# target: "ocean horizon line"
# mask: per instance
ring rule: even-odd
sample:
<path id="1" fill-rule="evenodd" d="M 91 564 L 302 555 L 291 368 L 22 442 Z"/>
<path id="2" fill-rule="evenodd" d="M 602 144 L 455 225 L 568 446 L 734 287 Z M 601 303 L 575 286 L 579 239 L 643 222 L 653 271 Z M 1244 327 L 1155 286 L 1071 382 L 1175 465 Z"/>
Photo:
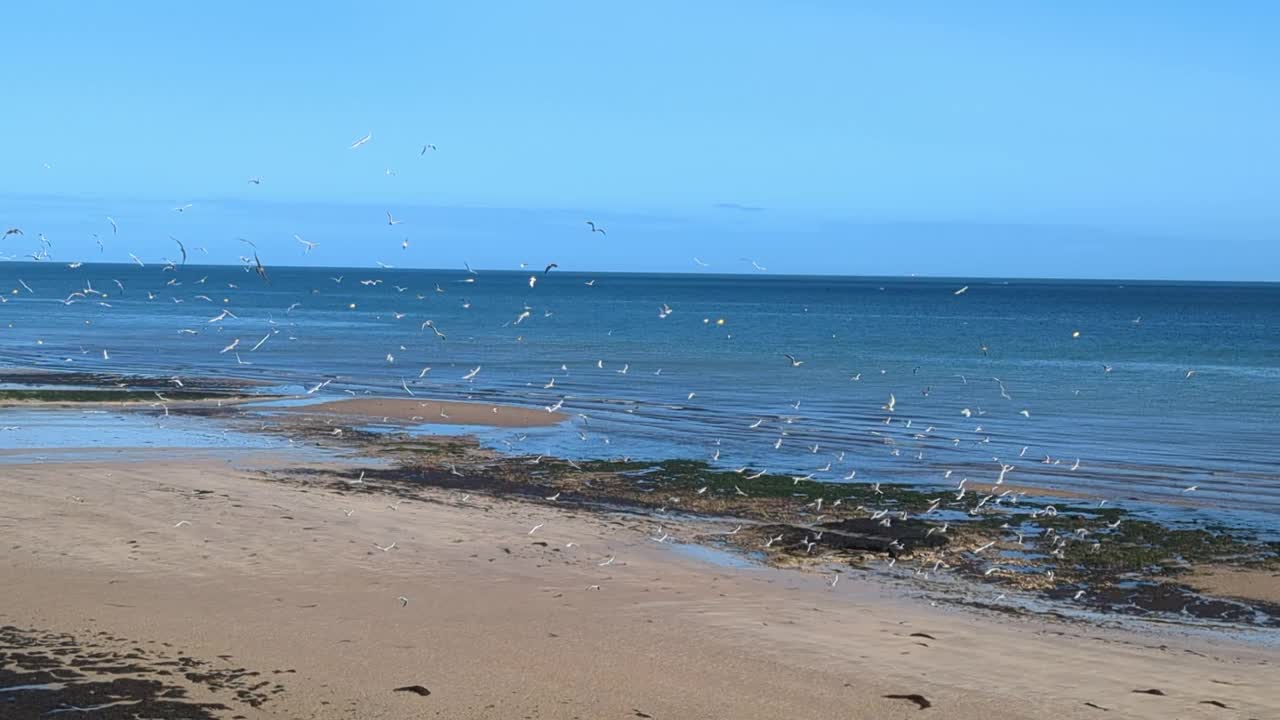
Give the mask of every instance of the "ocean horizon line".
<path id="1" fill-rule="evenodd" d="M 1280 286 L 1280 280 L 1236 280 L 1102 277 L 964 275 L 938 275 L 920 274 L 898 275 L 860 275 L 846 274 L 746 272 L 705 272 L 681 270 L 649 271 L 628 271 L 555 268 L 557 275 L 620 277 L 699 277 L 719 279 L 775 281 L 793 280 L 882 281 L 921 281 L 930 283 L 973 282 L 1002 285 L 1017 283 L 1058 284 L 1089 284 L 1161 286 L 1181 286 L 1264 287 Z M 270 264 L 269 269 L 293 271 L 361 271 L 438 272 L 467 274 L 497 274 L 517 276 L 532 274 L 542 275 L 545 270 L 533 266 L 523 269 L 477 267 L 471 272 L 466 268 L 402 266 L 304 265 Z M 40 263 L 27 260 L 0 259 L 0 266 L 68 266 L 72 264 L 52 261 Z M 79 267 L 140 267 L 137 263 L 116 261 L 89 262 L 79 261 Z M 215 269 L 244 267 L 243 263 L 188 263 L 178 267 Z M 146 264 L 164 267 L 170 263 L 155 261 Z"/>

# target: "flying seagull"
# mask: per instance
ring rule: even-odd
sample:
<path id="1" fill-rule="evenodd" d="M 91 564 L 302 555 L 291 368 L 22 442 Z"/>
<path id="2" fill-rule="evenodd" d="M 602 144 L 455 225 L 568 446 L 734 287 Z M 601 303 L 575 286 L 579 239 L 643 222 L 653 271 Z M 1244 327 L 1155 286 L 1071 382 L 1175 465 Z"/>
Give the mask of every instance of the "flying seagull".
<path id="1" fill-rule="evenodd" d="M 181 241 L 171 235 L 170 234 L 170 239 L 174 240 L 174 242 L 178 244 L 182 255 L 182 265 L 185 265 L 187 258 L 187 253 L 185 247 Z"/>
<path id="2" fill-rule="evenodd" d="M 304 254 L 309 254 L 309 252 L 319 245 L 318 243 L 306 241 L 299 236 L 295 234 L 294 236 L 297 241 L 304 246 Z"/>
<path id="3" fill-rule="evenodd" d="M 396 224 L 401 224 L 402 221 L 394 219 L 391 212 L 387 210 L 386 214 L 387 218 L 387 224 L 391 226 L 398 225 Z"/>
<path id="4" fill-rule="evenodd" d="M 355 149 L 361 146 L 370 141 L 372 136 L 371 132 L 353 142 L 349 147 L 349 149 Z"/>
<path id="5" fill-rule="evenodd" d="M 544 275 L 548 274 L 551 270 L 559 267 L 557 263 L 551 263 L 546 266 L 544 271 Z"/>
<path id="6" fill-rule="evenodd" d="M 420 157 L 425 154 L 428 150 L 434 151 L 438 148 L 433 144 L 423 144 L 420 154 Z"/>
<path id="7" fill-rule="evenodd" d="M 256 273 L 266 282 L 270 284 L 270 281 L 264 266 L 262 264 L 255 250 L 254 256 L 255 268 Z"/>
<path id="8" fill-rule="evenodd" d="M 592 233 L 597 232 L 607 237 L 607 234 L 604 228 L 597 226 L 592 220 L 588 220 L 584 222 L 590 226 Z"/>

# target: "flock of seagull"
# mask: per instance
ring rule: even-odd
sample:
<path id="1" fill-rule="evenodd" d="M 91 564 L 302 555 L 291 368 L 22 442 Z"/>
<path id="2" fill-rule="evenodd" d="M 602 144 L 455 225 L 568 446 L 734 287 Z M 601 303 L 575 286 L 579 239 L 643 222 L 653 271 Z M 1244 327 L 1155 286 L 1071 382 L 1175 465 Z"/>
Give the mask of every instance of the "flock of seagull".
<path id="1" fill-rule="evenodd" d="M 1017 503 L 1024 491 L 1009 489 L 1004 485 L 1030 448 L 1024 446 L 1015 459 L 991 455 L 989 489 L 976 493 L 968 476 L 960 479 L 954 491 L 957 503 L 969 497 L 973 503 L 967 510 L 970 515 L 986 514 Z M 882 412 L 878 428 L 868 431 L 892 456 L 901 457 L 906 444 L 895 438 L 905 437 L 917 441 L 915 448 L 916 459 L 923 460 L 923 444 L 940 438 L 933 424 L 922 428 L 914 425 L 920 418 L 910 417 L 900 409 L 897 392 L 891 392 L 878 409 Z M 207 285 L 207 276 L 192 280 L 184 270 L 189 259 L 188 246 L 176 237 L 170 236 L 177 251 L 175 258 L 165 258 L 160 269 L 161 278 L 166 278 L 163 287 L 172 289 L 186 282 L 189 288 L 201 288 Z M 838 477 L 853 482 L 858 472 L 844 451 L 831 453 L 825 464 L 793 477 L 795 486 L 801 492 L 806 482 L 815 482 L 831 473 L 841 473 Z M 794 416 L 755 419 L 746 429 L 753 431 L 777 430 L 766 442 L 775 452 L 796 435 L 791 427 L 800 421 Z M 261 338 L 250 344 L 237 337 L 226 343 L 217 354 L 233 356 L 237 365 L 251 364 L 240 355 L 256 352 L 282 330 L 273 322 Z M 265 286 L 272 284 L 272 276 L 260 256 L 256 244 L 246 239 L 241 239 L 245 252 L 240 257 L 242 269 Z M 110 309 L 116 292 L 109 293 L 88 283 L 61 299 L 64 304 L 91 303 Z M 859 511 L 887 526 L 907 519 L 909 514 L 894 512 L 886 508 L 858 507 Z M 220 331 L 223 324 L 239 318 L 231 307 L 222 307 L 204 321 L 205 327 Z M 42 234 L 38 234 L 39 246 L 26 256 L 37 262 L 51 261 L 52 242 Z M 978 424 L 968 438 L 954 437 L 953 444 L 965 443 L 980 447 L 992 440 Z M 804 373 L 811 365 L 797 354 L 785 353 L 781 355 L 785 369 Z M 559 267 L 558 263 L 551 262 L 526 277 L 529 291 L 535 290 L 540 280 Z M 199 301 L 214 306 L 219 304 L 210 294 L 211 290 L 182 298 L 172 294 L 169 299 L 176 304 Z M 431 319 L 427 319 L 418 326 L 421 333 L 430 331 L 436 340 L 445 342 L 448 335 Z M 1085 539 L 1082 534 L 1060 536 L 1053 539 L 1051 553 L 1060 555 L 1068 542 Z M 1059 466 L 1066 462 L 1072 473 L 1081 467 L 1081 461 L 1045 455 L 1042 464 Z M 292 236 L 303 255 L 310 255 L 321 247 L 321 243 L 310 241 L 296 234 Z M 742 466 L 738 471 L 746 482 L 764 476 L 769 471 L 761 467 Z M 965 421 L 980 419 L 991 411 L 976 406 L 963 408 L 960 412 Z M 533 309 L 526 304 L 508 324 L 518 327 L 532 316 Z M 17 226 L 8 228 L 0 239 L 11 242 L 23 239 L 27 234 Z M 607 229 L 594 220 L 584 220 L 587 233 L 608 237 Z M 545 408 L 549 412 L 560 412 L 572 398 L 561 395 Z M 335 378 L 327 378 L 318 381 L 306 391 L 306 395 L 315 395 L 334 382 Z M 824 518 L 822 498 L 806 506 L 813 508 L 814 527 Z M 1014 402 L 1005 382 L 997 378 L 992 378 L 1003 401 Z M 367 133 L 350 144 L 349 149 L 356 152 L 373 140 L 373 133 Z M 478 365 L 461 375 L 461 381 L 472 383 L 482 373 L 482 366 Z M 817 530 L 802 542 L 807 552 L 814 549 L 822 533 Z M 113 216 L 107 216 L 106 222 L 114 239 L 121 234 L 121 226 Z M 917 569 L 918 574 L 938 573 L 945 565 L 944 561 L 938 559 L 932 566 Z M 776 550 L 783 536 L 769 538 L 762 543 L 762 550 Z M 405 223 L 389 210 L 385 213 L 386 226 L 395 227 Z M 666 320 L 677 311 L 664 302 L 658 312 L 659 319 Z M 384 283 L 381 278 L 360 279 L 361 285 L 376 289 Z M 464 283 L 475 283 L 480 273 L 467 265 Z M 660 528 L 652 539 L 659 543 L 670 542 L 671 534 Z M 1029 421 L 1033 418 L 1031 408 L 1019 407 L 1012 413 Z M 994 543 L 961 550 L 976 556 L 988 550 Z M 195 204 L 185 203 L 171 209 L 180 215 L 192 212 Z M 720 440 L 714 440 L 714 453 L 709 457 L 714 463 L 722 459 Z M 972 294 L 970 286 L 966 285 L 950 292 L 956 298 Z M 741 258 L 757 271 L 764 272 L 768 269 L 754 259 Z M 402 377 L 399 388 L 410 397 L 418 397 Z M 177 332 L 186 335 L 199 334 L 203 329 L 182 326 Z M 419 157 L 436 151 L 436 145 L 427 143 L 421 146 Z M 397 548 L 395 541 L 386 545 L 374 544 L 377 550 L 386 553 Z M 921 515 L 927 518 L 942 507 L 943 498 Z M 620 376 L 628 375 L 632 367 L 624 363 L 613 372 Z M 1014 528 L 1008 533 L 1021 546 L 1023 535 Z M 147 264 L 135 254 L 128 253 L 133 262 L 141 268 Z M 26 283 L 19 279 L 22 290 L 33 296 L 37 293 Z M 585 427 L 591 419 L 584 412 L 575 416 Z M 546 390 L 556 390 L 556 377 L 541 386 Z M 159 289 L 146 291 L 148 300 L 159 299 Z M 123 282 L 117 279 L 112 281 L 121 295 L 126 291 Z M 111 362 L 110 350 L 103 348 L 100 353 L 104 362 Z M 384 358 L 389 365 L 397 362 L 396 355 L 389 351 Z M 167 400 L 158 392 L 159 404 L 168 415 Z M 289 316 L 302 305 L 295 301 L 284 313 Z M 840 577 L 837 572 L 829 581 L 831 589 L 837 587 Z M 1195 369 L 1185 370 L 1185 380 L 1190 381 L 1196 374 Z M 262 178 L 249 177 L 248 184 L 261 186 Z M 987 575 L 1004 571 L 999 565 L 992 565 Z M 527 532 L 531 536 L 545 526 L 539 523 Z M 697 257 L 692 259 L 699 268 L 710 266 Z M 82 260 L 67 265 L 72 271 L 81 268 Z M 750 493 L 735 485 L 736 494 L 746 497 Z M 970 380 L 963 375 L 956 375 L 960 383 L 967 386 Z M 176 376 L 171 379 L 176 387 L 183 387 L 182 379 Z M 862 372 L 850 376 L 850 381 L 861 382 Z M 423 378 L 432 368 L 424 366 L 417 378 Z M 209 251 L 203 247 L 192 247 L 194 251 L 207 255 Z M 1181 491 L 1186 494 L 1199 489 L 1194 484 Z M 946 470 L 942 478 L 951 481 L 953 470 Z M 228 290 L 241 289 L 238 283 L 228 283 Z M 811 454 L 817 455 L 821 448 L 814 442 Z M 329 278 L 341 286 L 344 276 Z M 397 294 L 406 292 L 408 288 L 393 286 Z M 1102 373 L 1111 374 L 1112 367 L 1104 364 Z M 600 566 L 608 566 L 616 560 L 611 556 Z M 100 238 L 94 237 L 100 250 L 105 246 Z M 697 393 L 690 390 L 686 400 L 693 400 Z M 557 502 L 558 494 L 545 498 L 550 502 Z M 948 527 L 945 523 L 936 531 L 946 533 Z M 927 398 L 931 388 L 927 387 L 920 392 Z M 887 561 L 891 567 L 898 559 L 892 556 Z M 407 250 L 409 241 L 405 238 L 400 246 Z M 439 294 L 445 291 L 437 284 L 433 290 Z M 396 312 L 395 319 L 402 319 L 407 314 Z M 597 369 L 605 370 L 602 360 L 597 363 Z M 178 523 L 175 528 L 190 524 L 185 520 Z M 985 355 L 988 351 L 985 345 L 978 349 Z M 590 280 L 584 284 L 594 287 L 596 281 Z M 1081 332 L 1075 331 L 1072 336 L 1079 339 Z M 561 369 L 566 375 L 569 369 L 561 364 Z M 740 526 L 727 534 L 738 534 Z M 456 467 L 450 469 L 455 474 L 461 474 Z M 0 294 L 0 303 L 9 299 Z M 586 433 L 580 431 L 580 437 L 585 440 Z M 713 321 L 723 326 L 723 319 Z M 383 269 L 391 266 L 377 263 Z M 21 292 L 15 288 L 10 295 Z M 417 294 L 420 300 L 427 295 Z M 713 323 L 709 317 L 704 323 Z M 879 492 L 879 483 L 873 487 Z"/>

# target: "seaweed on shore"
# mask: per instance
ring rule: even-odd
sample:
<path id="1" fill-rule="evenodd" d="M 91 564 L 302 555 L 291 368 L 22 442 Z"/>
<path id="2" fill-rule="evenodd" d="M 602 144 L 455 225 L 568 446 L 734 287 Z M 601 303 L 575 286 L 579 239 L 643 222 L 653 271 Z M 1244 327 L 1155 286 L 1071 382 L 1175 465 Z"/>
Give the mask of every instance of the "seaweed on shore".
<path id="1" fill-rule="evenodd" d="M 233 391 L 209 390 L 165 389 L 156 391 L 132 389 L 104 389 L 0 389 L 0 402 L 90 403 L 97 402 L 140 402 L 185 401 L 238 398 L 243 396 Z"/>

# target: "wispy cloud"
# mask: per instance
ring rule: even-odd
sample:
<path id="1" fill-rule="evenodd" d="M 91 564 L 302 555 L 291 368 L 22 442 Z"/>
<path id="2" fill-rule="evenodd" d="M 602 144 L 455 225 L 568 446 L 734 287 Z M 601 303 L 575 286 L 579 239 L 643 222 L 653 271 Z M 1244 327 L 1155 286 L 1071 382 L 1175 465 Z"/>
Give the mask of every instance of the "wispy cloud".
<path id="1" fill-rule="evenodd" d="M 715 208 L 727 210 L 734 210 L 744 212 L 756 212 L 765 211 L 764 207 L 740 204 L 741 203 L 718 203 L 714 204 Z"/>

